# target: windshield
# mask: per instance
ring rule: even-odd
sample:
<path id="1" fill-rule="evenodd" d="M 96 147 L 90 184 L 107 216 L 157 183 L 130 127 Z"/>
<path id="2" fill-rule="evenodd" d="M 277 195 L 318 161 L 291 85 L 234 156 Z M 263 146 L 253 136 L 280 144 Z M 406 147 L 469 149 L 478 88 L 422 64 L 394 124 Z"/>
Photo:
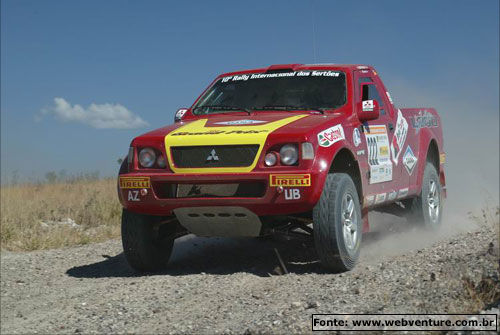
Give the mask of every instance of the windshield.
<path id="1" fill-rule="evenodd" d="M 306 71 L 244 74 L 224 77 L 215 83 L 201 98 L 193 110 L 194 114 L 209 114 L 233 111 L 266 110 L 273 109 L 300 110 L 321 110 L 338 108 L 346 103 L 346 91 L 345 76 L 344 72 L 326 70 L 322 71 L 312 70 Z"/>

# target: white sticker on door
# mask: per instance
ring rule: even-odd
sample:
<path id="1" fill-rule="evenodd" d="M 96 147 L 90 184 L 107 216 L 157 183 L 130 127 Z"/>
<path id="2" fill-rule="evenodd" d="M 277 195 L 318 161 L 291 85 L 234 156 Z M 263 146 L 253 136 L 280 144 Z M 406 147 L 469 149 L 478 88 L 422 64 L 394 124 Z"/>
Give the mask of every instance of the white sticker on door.
<path id="1" fill-rule="evenodd" d="M 400 109 L 398 109 L 398 113 L 395 130 L 392 140 L 391 147 L 392 159 L 397 167 L 399 156 L 406 139 L 408 131 L 408 123 L 405 118 L 404 118 Z"/>
<path id="2" fill-rule="evenodd" d="M 368 161 L 370 168 L 370 184 L 384 182 L 392 180 L 392 163 L 390 159 L 389 148 L 389 142 L 386 127 L 385 125 L 371 125 L 365 129 L 365 136 L 367 144 L 368 154 Z"/>

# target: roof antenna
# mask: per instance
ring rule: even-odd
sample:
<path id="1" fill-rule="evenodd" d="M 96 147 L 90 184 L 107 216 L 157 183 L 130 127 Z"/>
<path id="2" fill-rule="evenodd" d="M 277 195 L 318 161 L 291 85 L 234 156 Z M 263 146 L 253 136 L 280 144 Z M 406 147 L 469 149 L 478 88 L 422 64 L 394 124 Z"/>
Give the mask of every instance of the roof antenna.
<path id="1" fill-rule="evenodd" d="M 315 15 L 315 1 L 313 0 L 311 1 L 312 7 L 312 35 L 313 51 L 314 63 L 317 63 L 316 46 L 316 42 Z"/>

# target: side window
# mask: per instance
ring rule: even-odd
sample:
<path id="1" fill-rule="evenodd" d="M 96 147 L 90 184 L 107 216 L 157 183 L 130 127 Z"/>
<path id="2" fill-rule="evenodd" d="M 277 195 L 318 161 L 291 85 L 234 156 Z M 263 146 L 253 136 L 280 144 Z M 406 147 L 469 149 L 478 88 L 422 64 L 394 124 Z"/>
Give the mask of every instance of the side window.
<path id="1" fill-rule="evenodd" d="M 359 78 L 359 85 L 362 83 L 371 83 L 363 86 L 362 99 L 362 101 L 369 100 L 377 100 L 378 103 L 380 107 L 380 114 L 384 116 L 385 112 L 383 100 L 380 95 L 375 85 L 371 79 L 372 78 L 366 77 L 363 77 Z"/>

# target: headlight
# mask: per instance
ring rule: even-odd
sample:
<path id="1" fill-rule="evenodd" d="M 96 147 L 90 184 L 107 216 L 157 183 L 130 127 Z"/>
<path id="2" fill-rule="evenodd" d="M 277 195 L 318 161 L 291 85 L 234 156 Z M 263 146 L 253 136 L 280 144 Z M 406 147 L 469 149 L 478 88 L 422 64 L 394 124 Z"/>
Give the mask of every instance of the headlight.
<path id="1" fill-rule="evenodd" d="M 139 163 L 144 167 L 149 168 L 153 166 L 155 162 L 156 158 L 156 155 L 153 149 L 149 148 L 145 148 L 140 151 L 139 156 Z"/>
<path id="2" fill-rule="evenodd" d="M 277 162 L 277 156 L 274 152 L 270 152 L 266 154 L 265 159 L 265 165 L 268 166 L 274 166 Z"/>
<path id="3" fill-rule="evenodd" d="M 162 155 L 160 155 L 157 159 L 157 163 L 160 168 L 165 168 L 166 166 L 166 161 L 164 156 Z"/>
<path id="4" fill-rule="evenodd" d="M 296 146 L 292 144 L 286 144 L 280 149 L 280 153 L 281 163 L 285 165 L 294 165 L 298 160 L 298 150 Z"/>

